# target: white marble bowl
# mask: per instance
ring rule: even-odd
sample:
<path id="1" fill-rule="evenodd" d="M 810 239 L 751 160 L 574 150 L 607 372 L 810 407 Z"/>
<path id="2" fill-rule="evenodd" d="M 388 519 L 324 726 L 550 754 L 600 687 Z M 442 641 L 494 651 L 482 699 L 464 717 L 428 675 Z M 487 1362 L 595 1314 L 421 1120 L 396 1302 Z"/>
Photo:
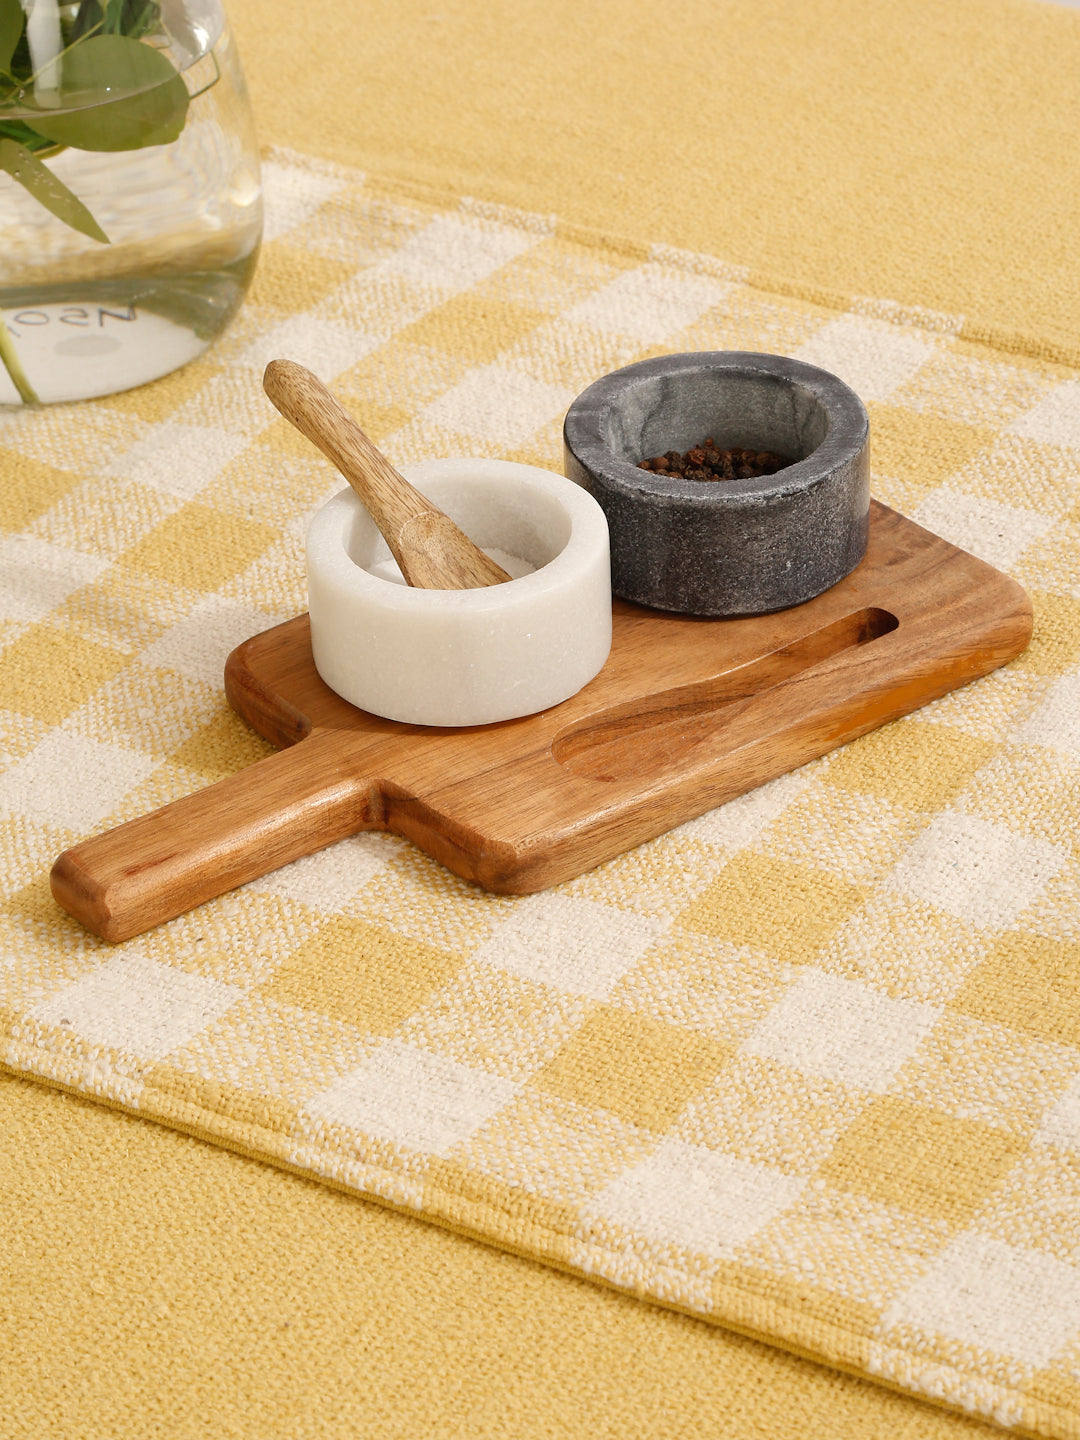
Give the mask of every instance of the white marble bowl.
<path id="1" fill-rule="evenodd" d="M 608 528 L 601 506 L 580 487 L 548 471 L 503 460 L 465 459 L 433 461 L 405 468 L 402 473 L 516 578 L 501 585 L 473 590 L 427 590 L 407 587 L 370 515 L 350 488 L 340 491 L 315 514 L 307 534 L 307 567 L 313 656 L 319 674 L 332 689 L 362 710 L 392 720 L 434 726 L 471 726 L 501 721 L 545 710 L 576 693 L 603 668 L 612 643 Z"/>

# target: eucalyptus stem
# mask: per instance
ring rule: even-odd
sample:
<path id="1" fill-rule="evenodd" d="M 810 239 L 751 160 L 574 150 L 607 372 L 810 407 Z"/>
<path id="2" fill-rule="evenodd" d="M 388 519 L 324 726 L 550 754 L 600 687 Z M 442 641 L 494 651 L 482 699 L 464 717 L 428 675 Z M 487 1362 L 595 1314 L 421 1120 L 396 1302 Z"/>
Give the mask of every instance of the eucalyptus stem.
<path id="1" fill-rule="evenodd" d="M 24 404 L 40 404 L 39 398 L 25 373 L 15 347 L 13 338 L 0 314 L 0 358 Z"/>

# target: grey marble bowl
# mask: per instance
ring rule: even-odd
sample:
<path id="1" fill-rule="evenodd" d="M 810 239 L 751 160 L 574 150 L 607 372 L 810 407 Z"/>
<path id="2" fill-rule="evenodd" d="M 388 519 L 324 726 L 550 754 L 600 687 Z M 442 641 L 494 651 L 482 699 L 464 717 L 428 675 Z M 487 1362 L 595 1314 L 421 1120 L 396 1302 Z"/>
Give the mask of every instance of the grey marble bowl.
<path id="1" fill-rule="evenodd" d="M 665 610 L 706 616 L 757 615 L 802 603 L 832 586 L 857 566 L 867 547 L 869 504 L 869 420 L 863 403 L 847 385 L 825 370 L 788 358 L 750 352 L 691 352 L 650 358 L 601 377 L 572 402 L 564 423 L 565 474 L 591 492 L 609 519 L 613 593 L 630 601 Z M 710 436 L 723 448 L 737 446 L 789 455 L 797 462 L 772 476 L 712 483 L 665 477 L 636 468 L 640 460 L 673 450 L 684 452 Z"/>

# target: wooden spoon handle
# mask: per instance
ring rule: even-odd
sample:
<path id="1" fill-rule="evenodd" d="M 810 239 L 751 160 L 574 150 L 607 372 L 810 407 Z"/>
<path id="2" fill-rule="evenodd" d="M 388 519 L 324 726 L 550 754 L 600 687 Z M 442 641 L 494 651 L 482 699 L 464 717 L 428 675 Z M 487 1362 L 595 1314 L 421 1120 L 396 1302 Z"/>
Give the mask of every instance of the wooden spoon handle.
<path id="1" fill-rule="evenodd" d="M 408 584 L 422 588 L 464 589 L 486 587 L 511 578 L 393 467 L 317 377 L 294 361 L 274 360 L 265 368 L 263 387 L 274 406 L 333 462 L 362 500 L 383 535 Z M 413 524 L 428 516 L 435 517 L 434 523 Z"/>
<path id="2" fill-rule="evenodd" d="M 83 842 L 60 855 L 51 870 L 51 890 L 58 903 L 90 930 L 109 941 L 123 941 L 177 916 L 214 897 L 362 829 L 378 828 L 380 807 L 372 782 L 342 760 L 341 736 L 328 732 L 310 737 L 204 789 Z"/>

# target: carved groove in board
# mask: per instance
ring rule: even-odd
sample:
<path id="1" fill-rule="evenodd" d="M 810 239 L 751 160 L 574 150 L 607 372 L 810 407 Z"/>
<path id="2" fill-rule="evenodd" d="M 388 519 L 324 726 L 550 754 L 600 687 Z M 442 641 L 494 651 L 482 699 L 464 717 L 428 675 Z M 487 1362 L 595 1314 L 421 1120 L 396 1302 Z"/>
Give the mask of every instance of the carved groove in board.
<path id="1" fill-rule="evenodd" d="M 652 776 L 675 766 L 685 767 L 706 743 L 724 738 L 725 723 L 797 676 L 834 657 L 874 641 L 898 629 L 900 622 L 894 614 L 880 607 L 865 607 L 754 660 L 705 680 L 609 708 L 569 726 L 554 737 L 551 750 L 554 759 L 571 772 L 594 780 L 613 781 L 629 773 Z M 768 728 L 767 717 L 762 715 L 762 732 Z"/>

